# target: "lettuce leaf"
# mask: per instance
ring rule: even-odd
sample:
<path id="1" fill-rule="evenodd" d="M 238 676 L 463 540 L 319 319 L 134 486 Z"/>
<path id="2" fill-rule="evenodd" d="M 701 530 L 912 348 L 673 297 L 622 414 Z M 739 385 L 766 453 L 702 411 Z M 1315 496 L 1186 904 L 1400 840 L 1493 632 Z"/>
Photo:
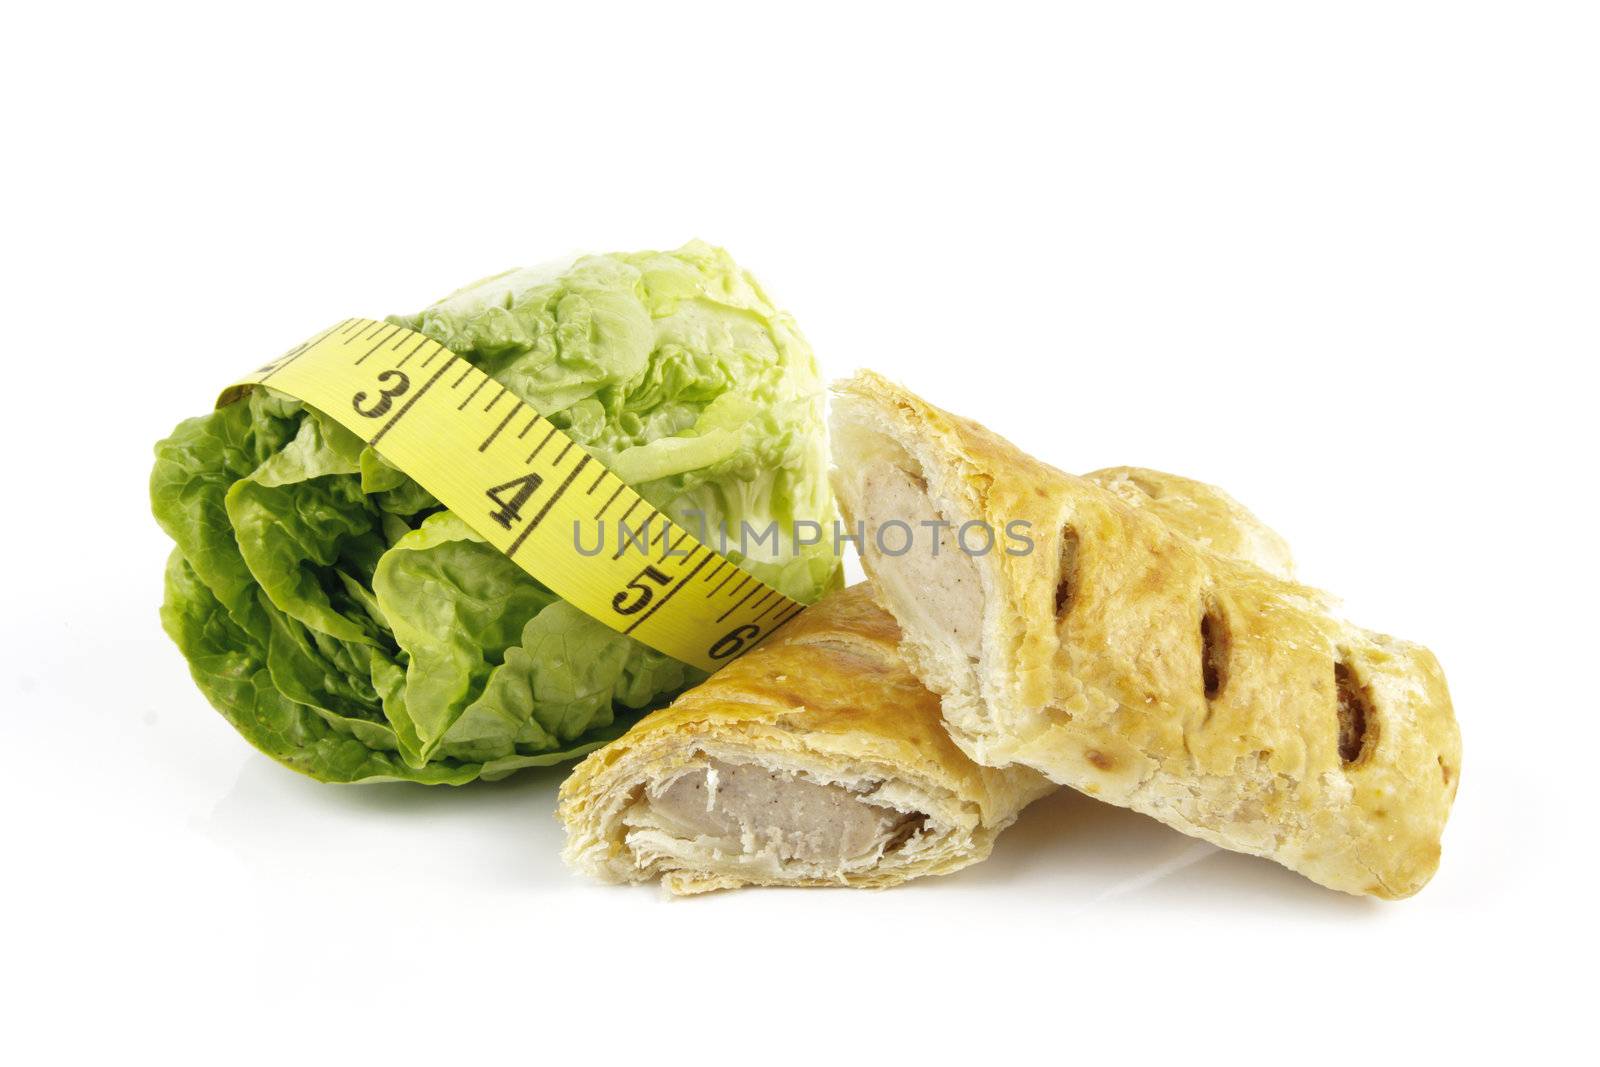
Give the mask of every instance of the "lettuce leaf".
<path id="1" fill-rule="evenodd" d="M 616 632 L 567 604 L 499 554 L 408 477 L 330 418 L 264 387 L 215 412 L 183 422 L 158 446 L 150 484 L 154 515 L 176 545 L 167 572 L 162 619 L 203 693 L 249 742 L 291 768 L 329 782 L 389 779 L 458 784 L 578 756 L 616 737 L 641 714 L 700 679 L 701 673 Z M 440 341 L 527 401 L 687 530 L 779 526 L 784 535 L 734 562 L 799 600 L 812 602 L 839 582 L 839 562 L 828 544 L 796 546 L 787 538 L 795 520 L 832 521 L 820 383 L 813 356 L 792 322 L 724 252 L 697 241 L 675 251 L 585 257 L 563 269 L 513 271 L 475 283 L 414 316 L 391 319 Z"/>

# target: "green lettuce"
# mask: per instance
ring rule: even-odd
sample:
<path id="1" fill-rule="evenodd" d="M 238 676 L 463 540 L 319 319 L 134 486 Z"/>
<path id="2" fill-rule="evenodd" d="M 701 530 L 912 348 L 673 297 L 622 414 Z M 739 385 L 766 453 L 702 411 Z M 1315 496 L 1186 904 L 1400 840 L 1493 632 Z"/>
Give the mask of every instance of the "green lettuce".
<path id="1" fill-rule="evenodd" d="M 618 736 L 643 712 L 701 679 L 701 672 L 610 629 L 562 600 L 492 548 L 416 483 L 323 413 L 265 387 L 211 413 L 183 422 L 157 446 L 150 491 L 155 518 L 173 540 L 161 617 L 206 698 L 257 748 L 294 769 L 327 782 L 392 779 L 457 784 L 576 757 Z M 686 530 L 777 526 L 783 537 L 750 544 L 737 565 L 806 603 L 839 584 L 839 562 L 830 544 L 794 544 L 795 522 L 832 520 L 820 382 L 812 354 L 792 322 L 722 250 L 696 242 L 674 251 L 585 257 L 563 270 L 518 270 L 477 282 L 414 316 L 390 319 L 439 341 L 525 400 Z"/>

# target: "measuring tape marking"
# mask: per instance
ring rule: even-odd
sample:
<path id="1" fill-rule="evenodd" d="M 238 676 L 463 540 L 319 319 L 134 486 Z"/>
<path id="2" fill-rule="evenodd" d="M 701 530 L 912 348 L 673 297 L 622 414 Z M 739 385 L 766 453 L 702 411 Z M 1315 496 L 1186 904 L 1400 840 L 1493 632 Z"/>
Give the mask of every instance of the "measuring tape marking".
<path id="1" fill-rule="evenodd" d="M 255 386 L 268 385 L 320 410 L 382 452 L 385 461 L 412 477 L 486 541 L 558 595 L 614 629 L 702 669 L 713 669 L 764 639 L 804 608 L 707 547 L 647 502 L 603 465 L 580 494 L 571 491 L 595 458 L 553 424 L 527 453 L 525 441 L 543 417 L 515 396 L 504 415 L 495 412 L 509 392 L 503 384 L 484 405 L 472 403 L 495 380 L 436 341 L 396 325 L 358 318 L 343 320 L 293 348 L 221 393 L 219 407 L 238 399 Z M 608 478 L 617 482 L 592 515 L 598 523 L 622 501 L 616 554 L 582 554 L 549 519 L 554 514 L 581 524 Z M 700 575 L 703 596 L 678 596 Z M 518 432 L 506 433 L 523 410 L 531 416 Z M 624 526 L 642 506 L 644 510 L 638 530 Z M 630 549 L 645 562 L 624 560 Z M 531 516 L 523 512 L 541 496 Z M 445 380 L 459 362 L 460 374 Z M 658 525 L 661 552 L 655 552 Z"/>

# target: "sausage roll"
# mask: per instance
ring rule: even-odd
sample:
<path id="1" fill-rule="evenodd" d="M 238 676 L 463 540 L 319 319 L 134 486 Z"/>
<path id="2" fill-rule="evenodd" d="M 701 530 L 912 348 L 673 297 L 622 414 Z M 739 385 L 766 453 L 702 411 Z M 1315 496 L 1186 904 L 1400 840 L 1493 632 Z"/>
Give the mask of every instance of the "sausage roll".
<path id="1" fill-rule="evenodd" d="M 904 632 L 902 651 L 911 670 L 941 697 L 944 721 L 957 745 L 985 767 L 1023 765 L 1096 797 L 1137 810 L 1220 846 L 1274 859 L 1332 889 L 1387 898 L 1406 897 L 1421 888 L 1437 868 L 1442 831 L 1459 781 L 1460 741 L 1443 673 L 1428 649 L 1344 622 L 1328 595 L 1293 583 L 1262 548 L 1253 562 L 1240 558 L 1236 546 L 1177 530 L 1173 502 L 1157 507 L 1161 493 L 1073 476 L 1044 464 L 974 422 L 952 416 L 876 375 L 862 374 L 838 387 L 834 411 L 835 488 L 847 518 L 873 529 L 893 520 L 931 521 L 954 531 L 973 524 L 1018 535 L 988 554 L 887 552 L 870 533 L 862 539 L 863 565 Z"/>
<path id="2" fill-rule="evenodd" d="M 566 860 L 579 870 L 611 882 L 660 880 L 673 893 L 692 893 L 744 885 L 889 886 L 920 875 L 947 873 L 986 857 L 995 838 L 1029 802 L 1054 788 L 1044 777 L 1022 766 L 996 770 L 971 762 L 946 735 L 937 700 L 899 660 L 899 630 L 862 584 L 832 594 L 802 613 L 762 646 L 735 661 L 582 762 L 562 787 L 559 814 L 567 829 Z"/>

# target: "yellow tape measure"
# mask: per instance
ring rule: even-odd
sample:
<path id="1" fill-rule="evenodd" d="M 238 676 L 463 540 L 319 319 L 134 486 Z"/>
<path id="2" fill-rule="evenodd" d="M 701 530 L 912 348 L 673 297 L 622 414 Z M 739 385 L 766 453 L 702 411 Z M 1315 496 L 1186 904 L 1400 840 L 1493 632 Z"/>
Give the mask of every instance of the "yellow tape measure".
<path id="1" fill-rule="evenodd" d="M 768 636 L 804 608 L 711 550 L 654 508 L 557 428 L 481 371 L 423 334 L 371 319 L 348 319 L 297 346 L 223 392 L 217 406 L 235 401 L 256 385 L 266 385 L 311 405 L 355 433 L 534 578 L 564 599 L 613 628 L 682 661 L 710 671 Z M 596 555 L 581 555 L 574 537 L 581 526 L 587 546 L 598 523 L 616 529 L 620 536 Z"/>

